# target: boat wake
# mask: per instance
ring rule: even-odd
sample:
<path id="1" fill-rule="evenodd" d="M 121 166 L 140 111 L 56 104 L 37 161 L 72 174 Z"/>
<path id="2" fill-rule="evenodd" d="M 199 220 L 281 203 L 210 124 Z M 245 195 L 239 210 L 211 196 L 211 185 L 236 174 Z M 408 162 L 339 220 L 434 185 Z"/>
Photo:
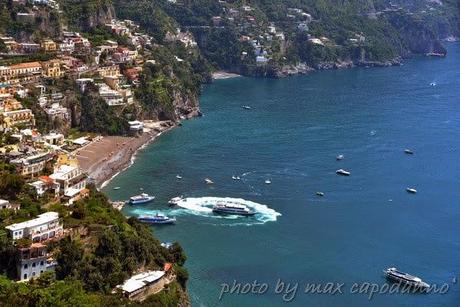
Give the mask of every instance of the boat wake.
<path id="1" fill-rule="evenodd" d="M 180 200 L 175 204 L 181 209 L 174 209 L 171 211 L 172 215 L 177 215 L 190 214 L 224 220 L 232 220 L 245 221 L 245 223 L 232 223 L 232 225 L 239 225 L 243 224 L 246 225 L 263 224 L 267 222 L 276 221 L 281 214 L 265 205 L 239 198 L 219 197 L 201 197 L 197 198 L 185 198 Z M 212 207 L 219 202 L 235 202 L 246 206 L 256 213 L 253 217 L 246 217 L 234 215 L 217 215 L 212 212 Z"/>

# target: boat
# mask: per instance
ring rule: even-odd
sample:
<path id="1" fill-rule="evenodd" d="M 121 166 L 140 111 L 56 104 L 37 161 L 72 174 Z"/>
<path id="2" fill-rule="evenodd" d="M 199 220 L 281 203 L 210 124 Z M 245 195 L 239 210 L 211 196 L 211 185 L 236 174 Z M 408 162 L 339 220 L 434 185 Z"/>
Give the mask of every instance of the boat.
<path id="1" fill-rule="evenodd" d="M 435 82 L 431 82 L 430 85 L 430 86 L 434 86 L 433 87 L 437 85 Z"/>
<path id="2" fill-rule="evenodd" d="M 183 177 L 179 175 L 176 175 L 177 180 L 178 179 L 182 179 Z"/>
<path id="3" fill-rule="evenodd" d="M 113 190 L 120 190 L 120 187 L 114 187 Z"/>
<path id="4" fill-rule="evenodd" d="M 238 176 L 233 175 L 232 178 L 234 180 L 240 180 L 242 179 Z"/>
<path id="5" fill-rule="evenodd" d="M 211 179 L 207 178 L 205 178 L 205 182 L 208 184 L 214 184 L 214 183 Z"/>
<path id="6" fill-rule="evenodd" d="M 233 180 L 237 180 L 236 176 L 233 175 L 232 178 Z"/>
<path id="7" fill-rule="evenodd" d="M 406 188 L 406 190 L 408 193 L 415 194 L 417 193 L 417 190 L 414 188 Z"/>
<path id="8" fill-rule="evenodd" d="M 246 216 L 251 216 L 255 214 L 255 212 L 251 210 L 246 206 L 244 205 L 231 202 L 218 202 L 213 208 L 212 210 L 214 213 L 221 214 L 239 215 Z"/>
<path id="9" fill-rule="evenodd" d="M 405 149 L 404 151 L 406 154 L 410 154 L 411 155 L 415 153 L 413 151 L 409 149 Z"/>
<path id="10" fill-rule="evenodd" d="M 154 215 L 142 215 L 138 217 L 138 220 L 141 222 L 152 224 L 173 224 L 177 221 L 176 220 L 175 218 L 170 218 L 162 214 L 158 214 Z"/>
<path id="11" fill-rule="evenodd" d="M 341 154 L 337 156 L 336 159 L 338 161 L 343 160 L 344 159 L 344 155 L 342 154 Z"/>
<path id="12" fill-rule="evenodd" d="M 323 197 L 325 194 L 322 192 L 316 192 L 316 195 L 319 196 Z"/>
<path id="13" fill-rule="evenodd" d="M 425 282 L 420 278 L 403 272 L 398 271 L 396 268 L 392 267 L 387 269 L 383 271 L 386 277 L 390 280 L 395 281 L 408 286 L 421 290 L 426 290 L 430 288 L 430 285 Z"/>
<path id="14" fill-rule="evenodd" d="M 142 194 L 131 197 L 130 198 L 129 202 L 133 205 L 147 203 L 153 201 L 155 198 L 155 196 L 151 196 L 146 193 L 142 193 Z"/>
<path id="15" fill-rule="evenodd" d="M 272 183 L 270 179 L 266 179 L 265 182 L 265 184 L 271 184 Z"/>
<path id="16" fill-rule="evenodd" d="M 175 197 L 168 201 L 168 204 L 171 206 L 173 206 L 178 205 L 176 204 L 184 199 L 182 196 L 177 196 L 179 197 Z"/>
<path id="17" fill-rule="evenodd" d="M 168 249 L 170 249 L 173 245 L 173 243 L 171 242 L 162 242 L 160 245 L 165 248 Z"/>
<path id="18" fill-rule="evenodd" d="M 247 110 L 251 110 L 252 108 L 250 106 L 244 105 L 243 104 L 242 108 Z"/>
<path id="19" fill-rule="evenodd" d="M 344 176 L 350 176 L 351 174 L 350 172 L 343 169 L 340 169 L 336 171 L 336 174 Z"/>

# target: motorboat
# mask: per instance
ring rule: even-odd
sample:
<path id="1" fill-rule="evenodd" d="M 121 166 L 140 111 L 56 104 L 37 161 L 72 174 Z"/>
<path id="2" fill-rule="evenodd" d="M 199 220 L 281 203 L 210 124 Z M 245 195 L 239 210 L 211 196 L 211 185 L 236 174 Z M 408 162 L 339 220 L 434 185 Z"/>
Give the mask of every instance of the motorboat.
<path id="1" fill-rule="evenodd" d="M 417 190 L 414 188 L 406 188 L 406 190 L 408 193 L 415 194 L 417 193 Z"/>
<path id="2" fill-rule="evenodd" d="M 170 218 L 162 214 L 158 214 L 154 215 L 142 215 L 138 217 L 138 220 L 145 223 L 154 224 L 173 224 L 177 221 L 176 220 L 175 218 Z"/>
<path id="3" fill-rule="evenodd" d="M 271 184 L 272 183 L 270 179 L 266 179 L 265 182 L 265 184 Z"/>
<path id="4" fill-rule="evenodd" d="M 177 180 L 178 179 L 182 179 L 183 177 L 179 175 L 176 175 Z"/>
<path id="5" fill-rule="evenodd" d="M 322 192 L 316 192 L 316 195 L 319 196 L 323 197 L 325 194 Z"/>
<path id="6" fill-rule="evenodd" d="M 205 182 L 208 184 L 214 184 L 214 183 L 211 179 L 207 178 L 205 178 Z"/>
<path id="7" fill-rule="evenodd" d="M 344 159 L 344 155 L 342 154 L 341 154 L 337 156 L 336 159 L 338 161 L 343 160 Z"/>
<path id="8" fill-rule="evenodd" d="M 243 104 L 242 108 L 247 110 L 251 110 L 252 108 L 250 106 L 244 105 Z"/>
<path id="9" fill-rule="evenodd" d="M 147 203 L 153 201 L 155 198 L 155 196 L 151 196 L 146 193 L 142 193 L 142 194 L 131 197 L 130 198 L 129 203 L 130 201 L 130 204 L 134 205 Z"/>
<path id="10" fill-rule="evenodd" d="M 350 172 L 343 169 L 340 169 L 336 171 L 336 174 L 344 176 L 350 176 L 351 174 Z"/>
<path id="11" fill-rule="evenodd" d="M 412 155 L 415 153 L 413 151 L 409 149 L 405 149 L 404 152 L 407 154 Z"/>

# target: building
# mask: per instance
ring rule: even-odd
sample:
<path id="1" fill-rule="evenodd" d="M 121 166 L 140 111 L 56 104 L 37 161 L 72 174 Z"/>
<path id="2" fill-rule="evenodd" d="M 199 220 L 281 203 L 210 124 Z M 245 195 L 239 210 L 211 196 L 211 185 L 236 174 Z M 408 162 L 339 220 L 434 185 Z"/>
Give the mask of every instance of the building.
<path id="1" fill-rule="evenodd" d="M 17 210 L 20 209 L 20 204 L 11 204 L 8 200 L 0 199 L 0 210 L 7 209 L 13 210 Z"/>
<path id="2" fill-rule="evenodd" d="M 34 243 L 27 247 L 18 248 L 18 257 L 17 268 L 18 276 L 20 281 L 25 281 L 39 276 L 46 271 L 54 270 L 55 263 L 52 259 L 48 257 L 46 245 L 39 243 Z"/>
<path id="3" fill-rule="evenodd" d="M 107 66 L 101 67 L 98 69 L 98 74 L 102 77 L 116 77 L 120 75 L 119 65 L 111 65 L 111 66 Z"/>
<path id="4" fill-rule="evenodd" d="M 8 84 L 24 82 L 32 81 L 36 81 L 40 77 L 42 73 L 42 65 L 38 62 L 27 62 L 8 66 L 0 66 L 0 83 L 4 83 Z"/>
<path id="5" fill-rule="evenodd" d="M 44 142 L 50 145 L 59 146 L 64 144 L 64 140 L 65 138 L 63 134 L 54 132 L 50 132 L 49 134 L 43 136 L 43 140 L 46 141 Z"/>
<path id="6" fill-rule="evenodd" d="M 123 96 L 118 91 L 114 90 L 113 90 L 108 86 L 105 84 L 101 84 L 99 87 L 99 93 L 102 99 L 110 106 L 116 106 L 123 105 L 125 104 Z"/>
<path id="7" fill-rule="evenodd" d="M 56 183 L 53 179 L 48 176 L 40 176 L 38 180 L 28 184 L 35 190 L 35 191 L 38 197 L 41 197 L 48 191 L 54 192 L 54 196 L 56 197 L 58 196 L 60 191 L 60 187 L 59 183 Z"/>
<path id="8" fill-rule="evenodd" d="M 165 271 L 147 271 L 139 274 L 134 275 L 123 283 L 122 285 L 118 285 L 114 291 L 114 292 L 121 291 L 123 295 L 131 300 L 142 301 L 150 295 L 160 292 L 164 287 L 164 285 L 169 283 L 171 280 L 164 278 L 166 273 Z"/>
<path id="9" fill-rule="evenodd" d="M 41 42 L 41 48 L 46 52 L 54 52 L 58 50 L 58 45 L 53 41 L 49 39 L 47 39 Z"/>
<path id="10" fill-rule="evenodd" d="M 42 242 L 50 239 L 62 236 L 63 232 L 63 226 L 60 220 L 57 212 L 45 212 L 47 213 L 40 214 L 37 218 L 23 222 L 4 227 L 9 231 L 12 238 L 14 240 L 25 238 L 31 239 L 34 243 L 38 242 Z"/>
<path id="11" fill-rule="evenodd" d="M 43 74 L 45 77 L 54 78 L 60 78 L 63 74 L 64 73 L 61 69 L 61 63 L 59 60 L 53 59 L 55 60 L 51 60 L 44 62 L 42 62 Z"/>
<path id="12" fill-rule="evenodd" d="M 78 199 L 86 193 L 86 187 L 87 177 L 80 167 L 77 159 L 71 158 L 66 155 L 60 155 L 58 161 L 55 166 L 54 172 L 49 176 L 54 182 L 59 184 L 60 193 L 70 204 L 74 201 Z"/>
<path id="13" fill-rule="evenodd" d="M 19 109 L 21 110 L 6 111 L 2 113 L 3 117 L 3 121 L 0 127 L 4 129 L 2 130 L 7 130 L 18 125 L 23 125 L 27 127 L 31 127 L 35 125 L 35 119 L 34 115 L 30 109 Z"/>
<path id="14" fill-rule="evenodd" d="M 62 106 L 58 103 L 54 103 L 48 108 L 44 109 L 48 116 L 49 120 L 54 121 L 54 120 L 59 119 L 64 122 L 70 120 L 70 113 L 68 109 Z"/>
<path id="15" fill-rule="evenodd" d="M 17 172 L 21 175 L 27 177 L 34 177 L 38 176 L 40 172 L 42 172 L 45 168 L 46 164 L 52 160 L 54 156 L 54 154 L 50 152 L 43 152 L 29 156 L 9 161 L 11 164 L 15 165 Z"/>

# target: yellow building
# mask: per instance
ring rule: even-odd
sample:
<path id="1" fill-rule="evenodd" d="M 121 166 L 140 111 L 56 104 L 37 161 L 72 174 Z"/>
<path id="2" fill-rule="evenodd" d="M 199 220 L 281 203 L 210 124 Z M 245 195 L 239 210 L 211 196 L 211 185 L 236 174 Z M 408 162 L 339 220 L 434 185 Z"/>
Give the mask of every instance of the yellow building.
<path id="1" fill-rule="evenodd" d="M 7 112 L 13 111 L 17 110 L 22 109 L 22 105 L 19 101 L 14 98 L 7 98 L 6 100 L 0 103 L 0 111 Z"/>
<path id="2" fill-rule="evenodd" d="M 116 77 L 120 75 L 120 70 L 118 65 L 114 65 L 110 66 L 100 67 L 98 70 L 99 75 L 102 77 Z"/>
<path id="3" fill-rule="evenodd" d="M 8 129 L 13 127 L 17 125 L 34 126 L 35 124 L 35 120 L 34 115 L 30 109 L 19 109 L 21 110 L 6 111 L 2 113 L 0 113 L 0 117 L 1 127 L 4 129 Z"/>
<path id="4" fill-rule="evenodd" d="M 37 80 L 42 74 L 42 65 L 38 62 L 27 62 L 8 66 L 0 66 L 0 83 L 4 83 L 8 84 L 24 82 Z"/>
<path id="5" fill-rule="evenodd" d="M 58 78 L 62 76 L 63 75 L 63 71 L 61 71 L 61 63 L 59 60 L 53 59 L 55 60 L 50 60 L 42 63 L 43 72 L 43 76 L 51 78 Z"/>
<path id="6" fill-rule="evenodd" d="M 56 43 L 53 41 L 49 39 L 45 40 L 41 43 L 41 48 L 46 52 L 52 52 L 57 51 L 58 47 Z"/>

